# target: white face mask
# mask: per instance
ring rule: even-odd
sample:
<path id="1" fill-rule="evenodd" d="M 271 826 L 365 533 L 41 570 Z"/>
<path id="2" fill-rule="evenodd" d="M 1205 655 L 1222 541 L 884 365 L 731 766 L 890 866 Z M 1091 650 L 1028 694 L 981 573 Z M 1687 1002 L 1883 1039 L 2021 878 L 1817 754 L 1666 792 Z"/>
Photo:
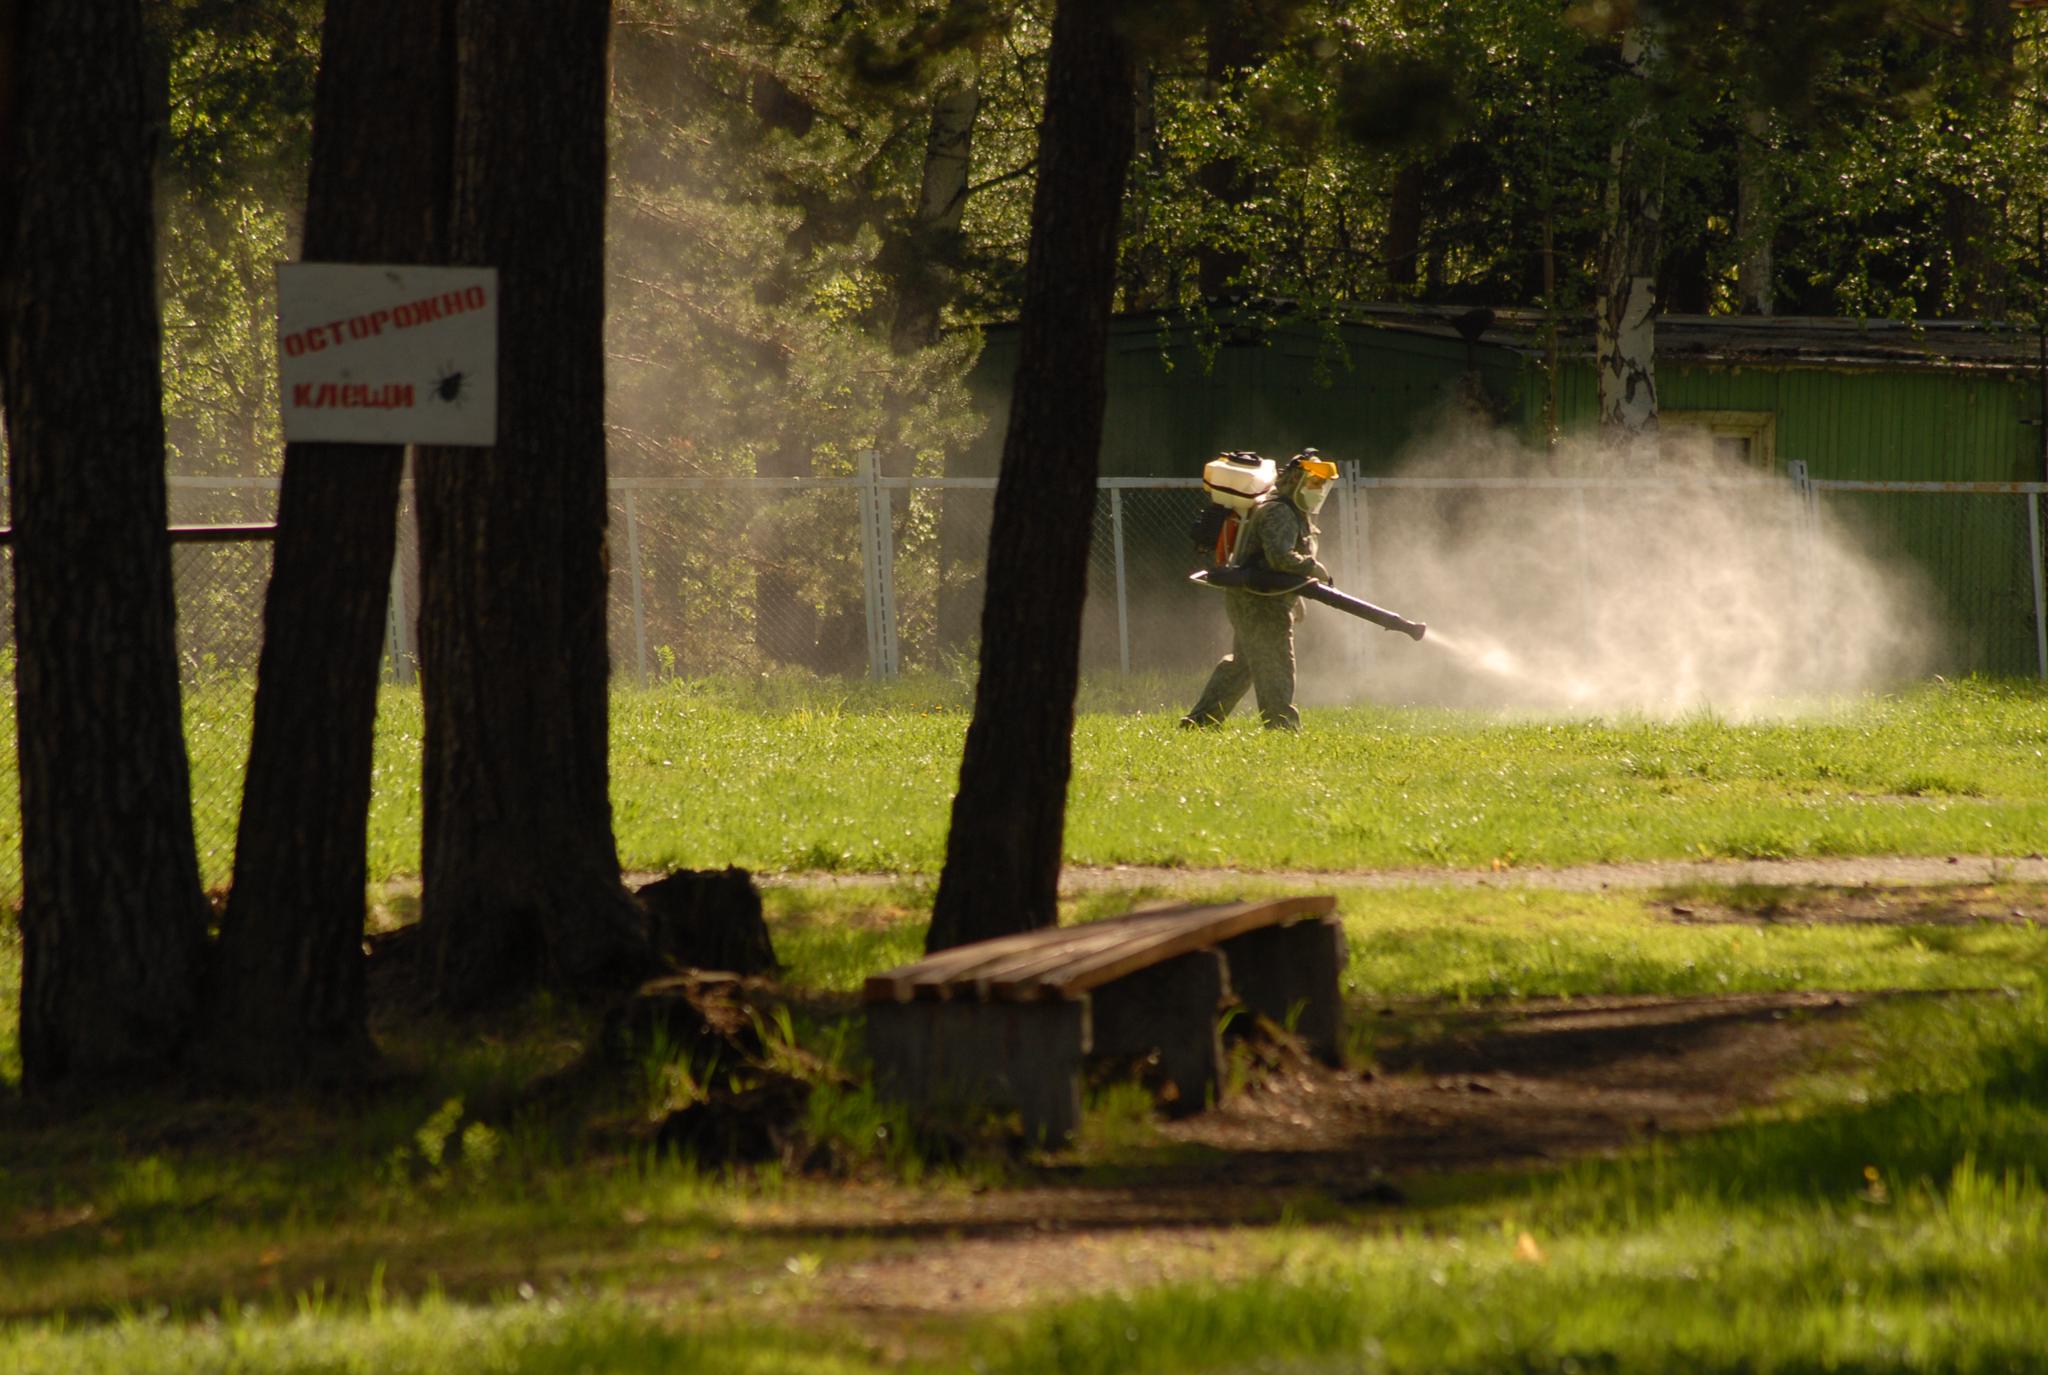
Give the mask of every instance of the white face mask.
<path id="1" fill-rule="evenodd" d="M 1327 497 L 1329 489 L 1327 484 L 1313 484 L 1303 483 L 1294 494 L 1295 503 L 1303 512 L 1313 515 L 1321 509 Z"/>

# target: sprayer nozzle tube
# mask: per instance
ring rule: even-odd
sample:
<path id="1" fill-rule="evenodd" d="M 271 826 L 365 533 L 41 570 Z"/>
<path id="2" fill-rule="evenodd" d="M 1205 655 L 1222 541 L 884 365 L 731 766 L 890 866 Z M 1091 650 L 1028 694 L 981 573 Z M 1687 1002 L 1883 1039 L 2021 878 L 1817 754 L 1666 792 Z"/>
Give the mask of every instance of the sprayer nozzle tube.
<path id="1" fill-rule="evenodd" d="M 1393 612 L 1338 591 L 1329 585 L 1295 575 L 1275 572 L 1267 569 L 1217 567 L 1191 574 L 1191 580 L 1210 586 L 1239 587 L 1275 595 L 1294 593 L 1405 635 L 1419 642 L 1427 631 L 1424 623 L 1410 621 Z"/>

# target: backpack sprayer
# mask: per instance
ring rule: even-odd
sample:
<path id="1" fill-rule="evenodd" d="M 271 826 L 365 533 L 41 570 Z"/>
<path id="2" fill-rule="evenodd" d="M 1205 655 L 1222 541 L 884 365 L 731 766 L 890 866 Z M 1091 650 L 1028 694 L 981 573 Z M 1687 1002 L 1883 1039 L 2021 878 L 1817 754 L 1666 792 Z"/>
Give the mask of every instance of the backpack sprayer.
<path id="1" fill-rule="evenodd" d="M 1205 554 L 1213 554 L 1216 565 L 1190 574 L 1190 580 L 1204 586 L 1243 589 L 1266 595 L 1296 594 L 1421 641 L 1427 624 L 1409 620 L 1393 612 L 1341 592 L 1315 579 L 1260 567 L 1228 566 L 1240 522 L 1272 488 L 1278 476 L 1274 463 L 1253 453 L 1228 453 L 1211 460 L 1204 468 L 1204 484 L 1212 503 L 1194 528 L 1195 541 Z"/>

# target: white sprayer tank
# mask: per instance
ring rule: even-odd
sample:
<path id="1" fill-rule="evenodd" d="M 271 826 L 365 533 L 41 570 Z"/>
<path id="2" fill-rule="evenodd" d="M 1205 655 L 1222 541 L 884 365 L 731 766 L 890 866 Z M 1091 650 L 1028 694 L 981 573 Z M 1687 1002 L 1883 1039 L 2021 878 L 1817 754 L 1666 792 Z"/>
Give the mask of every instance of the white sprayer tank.
<path id="1" fill-rule="evenodd" d="M 1249 454 L 1224 454 L 1208 462 L 1203 469 L 1204 485 L 1212 501 L 1242 515 L 1249 513 L 1256 500 L 1273 486 L 1277 476 L 1276 466 L 1272 460 Z"/>

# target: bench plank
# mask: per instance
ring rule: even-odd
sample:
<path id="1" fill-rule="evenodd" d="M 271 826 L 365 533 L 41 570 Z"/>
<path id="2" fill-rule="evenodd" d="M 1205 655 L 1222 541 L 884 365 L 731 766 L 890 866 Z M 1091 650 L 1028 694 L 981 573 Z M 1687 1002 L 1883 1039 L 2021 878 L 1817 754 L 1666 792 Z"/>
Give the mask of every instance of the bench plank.
<path id="1" fill-rule="evenodd" d="M 863 984 L 863 999 L 870 1002 L 909 1001 L 915 996 L 942 997 L 948 984 L 969 982 L 978 973 L 1012 959 L 1033 959 L 1045 951 L 1083 941 L 1092 945 L 1120 937 L 1134 925 L 1193 910 L 1192 905 L 1178 904 L 1172 906 L 1143 909 L 1115 918 L 1079 926 L 1044 928 L 962 945 L 869 977 Z"/>
<path id="2" fill-rule="evenodd" d="M 1122 944 L 1173 929 L 1174 923 L 1187 919 L 1189 909 L 1133 914 L 1070 928 L 1061 928 L 1059 934 L 1066 938 L 1048 942 L 1033 950 L 1015 952 L 996 958 L 962 976 L 957 976 L 955 982 L 972 984 L 972 992 L 982 999 L 990 998 L 997 983 L 1011 984 L 1035 971 L 1056 969 L 1072 961 L 1116 948 Z"/>
<path id="3" fill-rule="evenodd" d="M 1199 920 L 1192 914 L 1154 930 L 1132 932 L 1129 938 L 1099 952 L 1081 955 L 1052 969 L 1008 981 L 992 981 L 991 993 L 1004 1000 L 1071 998 L 1144 967 L 1235 937 L 1251 930 L 1311 916 L 1326 916 L 1335 910 L 1334 896 L 1317 895 L 1237 904 L 1200 910 Z"/>
<path id="4" fill-rule="evenodd" d="M 1071 998 L 1132 971 L 1267 925 L 1325 915 L 1334 910 L 1335 897 L 1320 895 L 1203 906 L 1180 904 L 1149 908 L 1082 926 L 1047 928 L 964 945 L 870 977 L 863 984 L 863 1001 L 879 1003 L 966 998 L 1018 1001 Z"/>

